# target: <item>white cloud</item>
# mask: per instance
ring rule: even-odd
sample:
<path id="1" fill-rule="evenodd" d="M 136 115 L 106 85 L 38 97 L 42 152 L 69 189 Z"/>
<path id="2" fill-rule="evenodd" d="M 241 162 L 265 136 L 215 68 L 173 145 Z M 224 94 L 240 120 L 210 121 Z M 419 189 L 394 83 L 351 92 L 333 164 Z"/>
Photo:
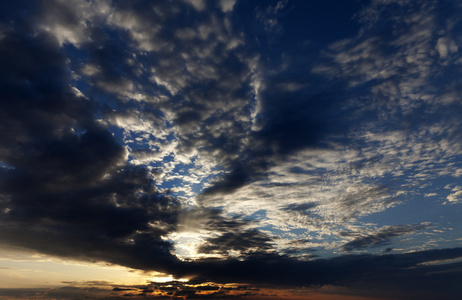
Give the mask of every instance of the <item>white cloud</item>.
<path id="1" fill-rule="evenodd" d="M 227 13 L 232 11 L 236 2 L 236 0 L 220 0 L 219 3 L 220 6 L 223 12 Z"/>
<path id="2" fill-rule="evenodd" d="M 201 11 L 205 10 L 206 6 L 206 4 L 205 0 L 183 0 L 183 1 L 192 5 L 193 5 L 196 10 Z"/>
<path id="3" fill-rule="evenodd" d="M 462 190 L 458 190 L 453 193 L 447 196 L 448 203 L 451 204 L 462 203 Z"/>
<path id="4" fill-rule="evenodd" d="M 46 2 L 46 8 L 43 13 L 43 18 L 39 28 L 50 33 L 55 36 L 61 46 L 68 42 L 78 47 L 84 42 L 90 40 L 88 28 L 91 27 L 96 20 L 96 18 L 106 18 L 110 12 L 110 5 L 108 0 L 104 0 L 93 3 L 85 1 L 73 0 L 69 1 L 57 0 Z"/>
<path id="5" fill-rule="evenodd" d="M 455 40 L 450 39 L 447 37 L 443 37 L 438 39 L 436 46 L 436 48 L 441 58 L 445 58 L 450 54 L 454 53 L 458 51 L 458 48 L 454 41 Z"/>

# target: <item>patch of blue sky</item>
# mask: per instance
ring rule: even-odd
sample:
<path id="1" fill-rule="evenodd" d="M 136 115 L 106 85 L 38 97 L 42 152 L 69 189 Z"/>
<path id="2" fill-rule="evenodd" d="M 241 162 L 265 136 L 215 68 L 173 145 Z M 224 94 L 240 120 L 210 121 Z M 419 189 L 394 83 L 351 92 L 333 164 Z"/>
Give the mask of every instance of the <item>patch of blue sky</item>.
<path id="1" fill-rule="evenodd" d="M 417 196 L 408 196 L 405 202 L 382 211 L 372 214 L 363 216 L 357 219 L 358 223 L 363 224 L 374 224 L 378 227 L 393 225 L 413 224 L 430 223 L 432 228 L 444 231 L 452 227 L 451 224 L 456 224 L 459 222 L 462 211 L 461 205 L 447 206 L 440 205 L 440 200 L 434 197 L 427 197 L 420 195 Z M 461 227 L 459 228 L 459 236 L 460 234 Z"/>
<path id="2" fill-rule="evenodd" d="M 86 63 L 88 62 L 89 58 L 88 52 L 82 49 L 75 46 L 74 44 L 70 43 L 66 43 L 62 45 L 62 47 L 58 50 L 61 52 L 65 54 L 70 59 L 68 60 L 69 66 L 69 71 L 73 73 L 79 69 Z M 77 83 L 82 84 L 85 82 L 77 80 L 78 78 L 79 77 L 74 77 L 75 82 L 79 82 Z"/>
<path id="3" fill-rule="evenodd" d="M 244 220 L 249 221 L 253 221 L 257 220 L 257 221 L 261 220 L 265 220 L 267 216 L 267 214 L 266 210 L 261 209 L 249 215 L 246 215 L 244 218 Z"/>
<path id="4" fill-rule="evenodd" d="M 205 181 L 205 179 L 203 179 L 202 178 L 201 183 L 197 183 L 193 184 L 190 185 L 192 193 L 195 195 L 197 195 L 201 193 L 204 189 L 204 185 L 203 181 Z"/>
<path id="5" fill-rule="evenodd" d="M 5 162 L 1 162 L 0 160 L 0 169 L 7 170 L 12 170 L 16 169 L 15 167 Z"/>
<path id="6" fill-rule="evenodd" d="M 89 61 L 90 59 L 89 53 L 85 50 L 77 47 L 73 44 L 69 43 L 65 43 L 59 50 L 64 53 L 68 56 L 69 69 L 72 75 L 73 80 L 72 82 L 75 87 L 84 95 L 90 95 L 99 105 L 103 104 L 112 107 L 114 106 L 113 97 L 107 94 L 103 94 L 99 93 L 94 88 L 94 84 L 90 77 L 81 73 L 82 70 Z"/>
<path id="7" fill-rule="evenodd" d="M 403 253 L 414 251 L 435 249 L 440 248 L 451 248 L 462 245 L 462 241 L 457 241 L 457 237 L 461 235 L 454 235 L 453 231 L 449 230 L 440 233 L 441 229 L 436 229 L 431 227 L 429 228 L 420 230 L 411 234 L 398 237 L 393 237 L 390 239 L 376 245 L 372 245 L 363 249 L 358 249 L 357 252 L 379 253 L 385 250 L 386 252 Z"/>
<path id="8" fill-rule="evenodd" d="M 222 168 L 218 167 L 216 167 L 211 169 L 212 173 L 205 176 L 203 176 L 199 178 L 200 182 L 198 183 L 194 183 L 189 185 L 191 189 L 191 191 L 193 195 L 192 197 L 199 195 L 206 189 L 209 183 L 212 182 L 218 178 L 222 176 L 223 172 L 222 173 Z"/>
<path id="9" fill-rule="evenodd" d="M 175 154 L 171 152 L 160 160 L 149 162 L 148 166 L 156 170 L 163 170 L 162 179 L 156 181 L 155 183 L 156 187 L 162 190 L 170 190 L 173 196 L 180 196 L 183 198 L 190 198 L 201 193 L 205 187 L 207 183 L 215 179 L 220 175 L 215 173 L 219 172 L 219 167 L 212 168 L 211 172 L 206 175 L 208 176 L 197 176 L 196 174 L 198 166 L 196 164 L 196 157 L 192 157 L 189 163 L 178 162 L 175 158 Z M 170 168 L 166 168 L 167 164 L 172 166 Z"/>
<path id="10" fill-rule="evenodd" d="M 264 226 L 258 226 L 258 229 L 262 231 L 262 232 L 266 232 L 271 234 L 275 236 L 283 236 L 288 233 L 287 232 L 278 228 L 275 226 L 271 224 L 268 224 Z"/>
<path id="11" fill-rule="evenodd" d="M 161 162 L 158 162 L 162 165 L 164 165 L 168 163 L 176 161 L 175 160 L 175 154 L 172 152 L 169 153 L 169 154 L 163 157 Z"/>
<path id="12" fill-rule="evenodd" d="M 108 129 L 118 141 L 119 143 L 120 141 L 123 145 L 127 145 L 126 144 L 124 140 L 125 135 L 124 134 L 125 131 L 124 128 L 118 126 L 110 125 L 108 128 Z"/>
<path id="13" fill-rule="evenodd" d="M 311 231 L 307 229 L 296 228 L 292 228 L 288 230 L 287 229 L 283 229 L 278 226 L 269 224 L 262 226 L 257 226 L 257 228 L 263 232 L 266 232 L 282 240 L 286 240 L 288 242 L 308 239 L 311 243 L 321 243 L 326 241 L 326 236 L 324 236 L 320 233 L 316 231 Z M 336 237 L 331 237 L 329 240 L 330 241 Z"/>
<path id="14" fill-rule="evenodd" d="M 193 160 L 189 163 L 186 164 L 181 162 L 176 164 L 172 171 L 173 172 L 180 175 L 188 175 L 190 169 L 195 167 L 194 162 L 194 157 Z"/>
<path id="15" fill-rule="evenodd" d="M 182 179 L 180 178 L 170 178 L 172 179 L 163 180 L 161 184 L 157 185 L 158 188 L 162 190 L 168 190 L 177 188 L 183 186 L 184 183 Z M 181 191 L 172 191 L 172 194 L 176 194 L 181 193 Z"/>
<path id="16" fill-rule="evenodd" d="M 280 21 L 283 27 L 288 29 L 280 38 L 284 40 L 286 45 L 293 44 L 293 41 L 316 41 L 323 45 L 352 36 L 359 30 L 360 25 L 352 16 L 364 5 L 365 1 L 359 1 L 347 2 L 339 0 L 330 0 L 326 1 L 302 1 L 290 3 L 285 14 L 281 14 Z M 310 31 L 305 29 L 310 27 Z"/>
<path id="17" fill-rule="evenodd" d="M 181 163 L 177 163 L 173 169 L 169 171 L 166 175 L 166 179 L 161 182 L 156 186 L 160 189 L 173 189 L 172 194 L 179 196 L 186 196 L 185 192 L 180 189 L 187 185 L 191 185 L 186 179 L 191 175 L 190 170 L 194 167 L 193 163 L 187 164 Z M 162 162 L 152 163 L 150 164 L 160 167 L 170 162 L 175 162 L 174 155 L 172 152 L 170 155 L 164 157 Z"/>
<path id="18" fill-rule="evenodd" d="M 151 150 L 151 146 L 145 141 L 149 140 L 140 135 L 130 135 L 129 134 L 130 138 L 124 140 L 124 144 L 130 148 L 132 150 Z M 120 127 L 116 127 L 118 128 L 113 130 L 119 134 L 121 133 L 121 130 L 123 134 L 124 133 L 124 129 Z M 126 136 L 125 133 L 124 136 Z"/>
<path id="19" fill-rule="evenodd" d="M 298 237 L 303 236 L 308 236 L 313 237 L 313 233 L 315 232 L 311 232 L 306 229 L 302 228 L 292 228 L 287 232 L 291 235 L 294 235 Z M 316 236 L 318 236 L 318 233 L 316 233 Z"/>
<path id="20" fill-rule="evenodd" d="M 112 94 L 95 89 L 94 82 L 91 77 L 82 73 L 83 69 L 90 59 L 89 53 L 82 48 L 77 47 L 71 43 L 65 43 L 59 50 L 68 56 L 69 71 L 72 79 L 72 85 L 84 96 L 91 95 L 91 100 L 94 100 L 93 104 L 98 105 L 94 111 L 96 119 L 103 119 L 103 110 L 107 110 L 107 108 L 113 109 L 114 111 L 118 108 L 115 100 Z M 119 134 L 115 128 L 111 128 L 111 132 L 114 132 L 118 136 Z"/>

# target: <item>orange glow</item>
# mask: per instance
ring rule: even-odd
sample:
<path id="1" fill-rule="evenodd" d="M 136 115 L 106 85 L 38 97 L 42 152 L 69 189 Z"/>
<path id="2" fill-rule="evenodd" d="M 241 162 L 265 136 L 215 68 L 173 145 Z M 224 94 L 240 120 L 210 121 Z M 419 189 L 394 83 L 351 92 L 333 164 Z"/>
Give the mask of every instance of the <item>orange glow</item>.
<path id="1" fill-rule="evenodd" d="M 121 289 L 124 297 L 135 298 L 142 296 L 145 298 L 170 297 L 173 299 L 188 299 L 187 295 L 194 294 L 195 297 L 216 295 L 219 299 L 219 296 L 230 296 L 241 297 L 251 300 L 275 300 L 279 299 L 286 300 L 393 300 L 389 298 L 382 298 L 352 295 L 353 291 L 341 288 L 331 287 L 325 287 L 316 290 L 304 289 L 271 289 L 265 288 L 261 289 L 256 287 L 240 284 L 229 284 L 219 285 L 212 283 L 208 283 L 197 285 L 191 285 L 186 283 L 176 282 L 162 284 L 156 283 L 129 291 Z"/>

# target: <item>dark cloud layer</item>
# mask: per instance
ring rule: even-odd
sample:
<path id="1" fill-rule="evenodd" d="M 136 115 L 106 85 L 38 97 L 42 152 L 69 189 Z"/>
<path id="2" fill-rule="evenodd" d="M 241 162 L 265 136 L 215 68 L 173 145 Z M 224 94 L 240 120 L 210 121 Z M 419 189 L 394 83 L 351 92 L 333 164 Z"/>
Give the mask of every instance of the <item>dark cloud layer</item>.
<path id="1" fill-rule="evenodd" d="M 268 287 L 291 287 L 333 285 L 344 286 L 366 290 L 371 289 L 370 294 L 374 288 L 384 291 L 393 285 L 393 290 L 388 293 L 392 299 L 435 299 L 444 295 L 451 297 L 461 291 L 457 283 L 461 279 L 460 263 L 436 264 L 428 264 L 428 262 L 443 261 L 462 257 L 461 248 L 432 250 L 405 254 L 345 256 L 329 259 L 319 259 L 311 261 L 298 261 L 286 257 L 270 255 L 252 257 L 244 261 L 229 261 L 201 263 L 195 266 L 196 276 L 189 282 L 196 283 L 211 281 L 220 283 L 233 282 L 239 277 L 239 281 Z M 439 289 L 443 284 L 447 287 L 446 291 Z"/>
<path id="2" fill-rule="evenodd" d="M 378 294 L 384 298 L 405 300 L 422 299 L 428 300 L 446 298 L 450 299 L 462 292 L 459 283 L 462 278 L 461 263 L 453 260 L 462 258 L 462 248 L 431 250 L 404 254 L 364 255 L 351 255 L 328 259 L 319 259 L 311 261 L 299 261 L 282 256 L 272 255 L 251 257 L 243 261 L 235 260 L 218 261 L 214 260 L 198 262 L 184 263 L 182 270 L 178 275 L 191 277 L 188 283 L 176 281 L 135 286 L 114 286 L 109 283 L 90 282 L 86 284 L 72 282 L 70 287 L 50 290 L 43 289 L 35 290 L 0 289 L 0 295 L 17 299 L 30 296 L 34 291 L 36 296 L 42 294 L 43 298 L 61 295 L 60 297 L 72 299 L 86 295 L 91 298 L 117 299 L 122 294 L 139 298 L 174 299 L 185 297 L 189 299 L 222 298 L 251 299 L 259 299 L 267 289 L 296 291 L 299 295 L 308 287 L 318 288 L 325 285 L 343 287 L 348 287 L 349 290 L 343 290 L 344 295 L 358 295 L 375 298 Z M 113 292 L 110 297 L 108 291 L 100 288 L 110 286 Z M 211 295 L 203 295 L 206 290 Z M 158 292 L 162 292 L 164 296 L 159 296 Z M 98 297 L 98 293 L 104 294 Z"/>

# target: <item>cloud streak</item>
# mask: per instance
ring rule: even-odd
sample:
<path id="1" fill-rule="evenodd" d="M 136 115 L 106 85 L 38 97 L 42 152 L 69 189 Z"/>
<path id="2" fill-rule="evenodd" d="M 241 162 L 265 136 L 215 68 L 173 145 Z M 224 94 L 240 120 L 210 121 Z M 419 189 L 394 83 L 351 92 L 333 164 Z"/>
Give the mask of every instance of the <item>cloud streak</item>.
<path id="1" fill-rule="evenodd" d="M 358 249 L 362 249 L 368 247 L 375 247 L 383 245 L 389 243 L 391 239 L 397 237 L 412 233 L 418 230 L 428 227 L 428 225 L 424 224 L 418 225 L 402 225 L 386 227 L 381 229 L 375 233 L 370 235 L 356 237 L 355 239 L 347 243 L 342 247 L 344 251 L 352 251 Z M 342 234 L 348 236 L 353 234 L 347 233 Z"/>

